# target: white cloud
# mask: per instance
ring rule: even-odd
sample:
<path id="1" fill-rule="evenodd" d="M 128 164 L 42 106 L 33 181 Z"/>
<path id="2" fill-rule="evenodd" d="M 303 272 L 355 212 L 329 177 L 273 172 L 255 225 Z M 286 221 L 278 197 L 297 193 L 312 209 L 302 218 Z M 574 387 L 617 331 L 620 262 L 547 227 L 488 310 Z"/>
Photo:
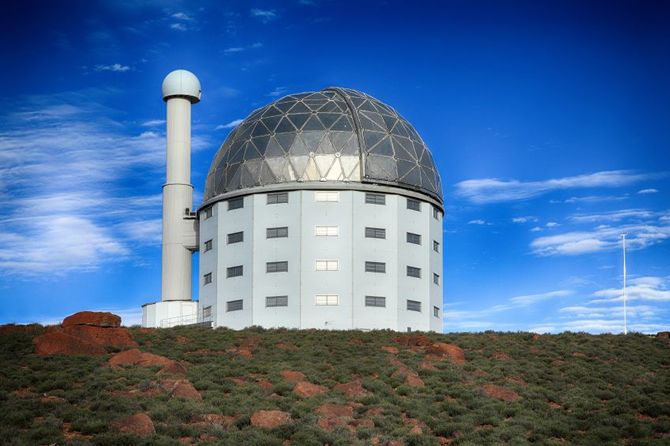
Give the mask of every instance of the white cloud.
<path id="1" fill-rule="evenodd" d="M 122 72 L 126 72 L 132 69 L 129 66 L 116 63 L 115 64 L 107 65 L 96 65 L 94 69 L 96 70 L 94 71 L 103 71 Z"/>
<path id="2" fill-rule="evenodd" d="M 177 20 L 188 21 L 193 21 L 193 18 L 182 12 L 179 12 L 172 14 L 171 17 Z"/>
<path id="3" fill-rule="evenodd" d="M 161 126 L 165 125 L 166 121 L 163 119 L 152 119 L 154 120 L 149 120 L 142 123 L 141 126 L 146 127 L 152 127 Z"/>
<path id="4" fill-rule="evenodd" d="M 609 222 L 620 221 L 626 219 L 647 219 L 655 217 L 658 213 L 644 209 L 623 209 L 625 210 L 620 210 L 596 214 L 580 214 L 569 217 L 571 221 L 579 223 L 592 222 Z"/>
<path id="5" fill-rule="evenodd" d="M 667 286 L 666 281 L 662 278 L 654 276 L 638 277 L 630 280 L 626 290 L 627 300 L 632 301 L 670 302 L 670 287 Z M 623 292 L 622 288 L 609 288 L 595 291 L 592 296 L 599 298 L 588 302 L 592 304 L 597 304 L 623 301 Z"/>
<path id="6" fill-rule="evenodd" d="M 573 291 L 567 290 L 558 290 L 544 293 L 518 296 L 510 298 L 509 301 L 514 304 L 521 306 L 527 306 L 538 302 L 555 298 L 560 297 L 565 297 L 571 295 Z"/>
<path id="7" fill-rule="evenodd" d="M 480 219 L 469 220 L 468 224 L 473 225 L 486 225 L 487 223 L 487 222 L 481 219 Z"/>
<path id="8" fill-rule="evenodd" d="M 549 222 L 544 225 L 548 228 L 556 227 L 559 226 L 559 223 L 555 222 Z"/>
<path id="9" fill-rule="evenodd" d="M 240 53 L 250 49 L 256 49 L 260 48 L 264 45 L 263 44 L 259 42 L 257 42 L 247 46 L 230 47 L 223 50 L 224 54 L 231 54 Z"/>
<path id="10" fill-rule="evenodd" d="M 468 180 L 463 181 L 456 184 L 456 194 L 462 197 L 479 204 L 521 200 L 533 198 L 552 191 L 583 188 L 608 187 L 619 187 L 659 176 L 654 174 L 638 174 L 631 171 L 621 170 L 614 171 L 604 171 L 583 175 L 538 181 L 501 180 L 495 178 Z"/>
<path id="11" fill-rule="evenodd" d="M 615 196 L 610 195 L 606 196 L 597 195 L 593 196 L 571 197 L 563 201 L 563 203 L 594 203 L 612 201 L 619 201 L 624 200 L 630 197 L 626 194 L 623 195 Z M 552 203 L 561 202 L 559 201 L 551 200 Z"/>
<path id="12" fill-rule="evenodd" d="M 287 90 L 287 88 L 285 87 L 276 87 L 274 90 L 269 93 L 268 92 L 268 96 L 273 97 L 277 97 L 283 95 Z"/>
<path id="13" fill-rule="evenodd" d="M 658 193 L 658 190 L 654 188 L 649 188 L 645 189 L 642 189 L 637 192 L 639 194 L 653 194 Z"/>
<path id="14" fill-rule="evenodd" d="M 538 232 L 542 231 L 542 228 L 538 226 L 533 227 L 530 231 L 533 232 Z"/>
<path id="15" fill-rule="evenodd" d="M 186 25 L 182 23 L 172 23 L 170 26 L 171 29 L 179 31 L 187 31 L 188 29 Z"/>
<path id="16" fill-rule="evenodd" d="M 240 124 L 245 120 L 242 119 L 236 119 L 226 124 L 216 125 L 215 130 L 229 129 L 237 127 Z"/>
<path id="17" fill-rule="evenodd" d="M 515 223 L 521 223 L 519 224 L 530 222 L 536 222 L 538 218 L 531 216 L 519 216 L 521 217 L 516 217 L 512 218 L 512 222 Z"/>
<path id="18" fill-rule="evenodd" d="M 255 8 L 250 10 L 250 16 L 259 19 L 263 23 L 267 23 L 278 18 L 277 13 L 273 10 L 266 10 Z"/>

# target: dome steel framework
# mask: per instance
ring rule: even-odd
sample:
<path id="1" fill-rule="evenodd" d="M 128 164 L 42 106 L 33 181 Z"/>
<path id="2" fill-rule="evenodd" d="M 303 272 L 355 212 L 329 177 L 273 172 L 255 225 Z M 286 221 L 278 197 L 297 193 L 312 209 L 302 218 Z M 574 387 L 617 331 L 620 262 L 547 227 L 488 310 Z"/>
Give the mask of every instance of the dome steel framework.
<path id="1" fill-rule="evenodd" d="M 255 111 L 231 132 L 215 156 L 207 177 L 204 199 L 206 203 L 214 201 L 221 195 L 246 189 L 277 184 L 296 183 L 296 188 L 310 187 L 304 183 L 343 182 L 355 182 L 393 186 L 426 194 L 442 205 L 443 201 L 440 177 L 429 150 L 415 129 L 391 107 L 364 93 L 350 89 L 330 87 L 320 91 L 288 95 Z"/>

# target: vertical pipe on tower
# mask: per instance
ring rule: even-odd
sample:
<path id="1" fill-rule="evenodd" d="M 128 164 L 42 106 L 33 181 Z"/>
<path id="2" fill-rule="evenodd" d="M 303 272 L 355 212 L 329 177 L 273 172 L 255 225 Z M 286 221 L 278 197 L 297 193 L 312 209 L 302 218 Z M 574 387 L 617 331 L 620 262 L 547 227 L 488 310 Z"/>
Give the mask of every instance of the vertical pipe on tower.
<path id="1" fill-rule="evenodd" d="M 201 93 L 200 83 L 195 75 L 185 70 L 177 70 L 170 73 L 163 82 L 163 98 L 167 105 L 166 182 L 163 187 L 162 254 L 162 268 L 161 301 L 192 301 L 192 250 L 195 237 L 193 221 L 186 212 L 192 210 L 193 187 L 190 183 L 191 119 L 191 105 L 200 101 Z"/>

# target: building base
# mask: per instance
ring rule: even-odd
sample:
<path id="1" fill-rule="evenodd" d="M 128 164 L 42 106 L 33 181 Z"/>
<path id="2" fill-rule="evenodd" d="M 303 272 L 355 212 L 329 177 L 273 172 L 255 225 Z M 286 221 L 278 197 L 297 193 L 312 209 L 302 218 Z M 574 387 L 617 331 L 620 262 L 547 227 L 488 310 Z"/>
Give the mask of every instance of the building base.
<path id="1" fill-rule="evenodd" d="M 160 301 L 142 305 L 142 326 L 148 328 L 166 328 L 183 325 L 190 325 L 198 323 L 198 301 Z"/>

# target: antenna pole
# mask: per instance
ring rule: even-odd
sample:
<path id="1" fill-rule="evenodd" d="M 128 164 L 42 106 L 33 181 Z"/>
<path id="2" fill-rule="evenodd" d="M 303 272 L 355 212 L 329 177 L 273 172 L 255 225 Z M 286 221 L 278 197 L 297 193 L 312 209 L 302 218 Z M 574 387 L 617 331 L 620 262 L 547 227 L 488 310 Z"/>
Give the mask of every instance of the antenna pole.
<path id="1" fill-rule="evenodd" d="M 627 335 L 627 295 L 626 282 L 627 278 L 626 259 L 626 233 L 623 233 L 622 236 L 623 258 L 623 302 L 624 308 L 623 306 L 624 314 L 624 335 Z"/>

